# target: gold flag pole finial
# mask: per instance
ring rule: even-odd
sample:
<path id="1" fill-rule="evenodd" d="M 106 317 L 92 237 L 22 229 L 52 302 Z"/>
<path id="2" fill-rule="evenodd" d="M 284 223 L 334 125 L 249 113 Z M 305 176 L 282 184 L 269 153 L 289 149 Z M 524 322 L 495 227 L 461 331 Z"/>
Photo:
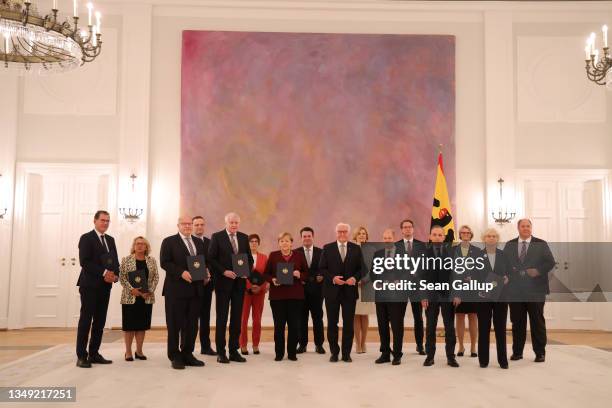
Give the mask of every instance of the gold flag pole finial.
<path id="1" fill-rule="evenodd" d="M 438 147 L 439 153 L 442 153 L 442 150 L 443 144 L 439 144 Z"/>

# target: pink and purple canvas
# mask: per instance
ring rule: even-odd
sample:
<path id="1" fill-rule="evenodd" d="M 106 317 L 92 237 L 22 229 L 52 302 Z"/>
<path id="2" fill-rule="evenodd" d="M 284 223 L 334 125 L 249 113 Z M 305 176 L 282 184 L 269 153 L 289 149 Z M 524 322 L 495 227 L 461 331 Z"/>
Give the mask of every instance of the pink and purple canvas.
<path id="1" fill-rule="evenodd" d="M 182 57 L 181 210 L 190 215 L 201 214 L 208 220 L 209 232 L 223 227 L 223 215 L 232 210 L 242 217 L 241 231 L 260 234 L 267 249 L 275 249 L 277 234 L 288 231 L 297 236 L 300 227 L 307 225 L 314 227 L 318 243 L 334 239 L 334 226 L 340 221 L 368 227 L 371 241 L 380 241 L 383 228 L 398 228 L 399 221 L 407 216 L 415 220 L 417 237 L 425 238 L 429 227 L 439 144 L 443 145 L 446 175 L 452 203 L 455 195 L 455 154 L 454 133 L 455 111 L 455 42 L 453 36 L 435 35 L 328 34 L 184 31 Z"/>

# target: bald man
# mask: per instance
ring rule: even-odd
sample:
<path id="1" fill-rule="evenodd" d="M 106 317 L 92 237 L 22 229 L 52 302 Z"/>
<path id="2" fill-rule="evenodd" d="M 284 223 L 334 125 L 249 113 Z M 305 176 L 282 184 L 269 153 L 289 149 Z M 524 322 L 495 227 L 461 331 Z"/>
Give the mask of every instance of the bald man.
<path id="1" fill-rule="evenodd" d="M 166 274 L 162 294 L 165 298 L 165 306 L 167 330 L 167 353 L 173 369 L 183 369 L 187 366 L 204 366 L 204 362 L 195 358 L 193 354 L 197 332 L 197 326 L 202 296 L 204 295 L 204 281 L 193 282 L 191 275 L 188 270 L 188 256 L 205 255 L 205 249 L 203 241 L 192 238 L 192 221 L 190 217 L 183 216 L 178 219 L 178 233 L 164 239 L 161 246 L 160 255 L 160 263 Z"/>
<path id="2" fill-rule="evenodd" d="M 381 289 L 375 293 L 376 312 L 380 339 L 380 348 L 381 356 L 374 362 L 377 364 L 392 362 L 392 366 L 401 364 L 404 332 L 404 319 L 407 307 L 407 292 L 400 291 L 396 292 L 389 289 Z M 399 252 L 395 243 L 395 232 L 391 229 L 385 229 L 383 233 L 383 241 L 386 247 L 374 253 L 374 258 L 394 258 Z M 410 279 L 409 272 L 394 269 L 380 275 L 377 275 L 371 272 L 371 278 L 373 282 L 377 280 L 381 282 L 375 287 L 384 288 L 380 285 L 384 282 L 394 282 L 400 279 Z M 393 337 L 393 350 L 390 345 L 391 339 L 389 326 L 391 326 Z M 391 353 L 394 357 L 391 361 Z"/>

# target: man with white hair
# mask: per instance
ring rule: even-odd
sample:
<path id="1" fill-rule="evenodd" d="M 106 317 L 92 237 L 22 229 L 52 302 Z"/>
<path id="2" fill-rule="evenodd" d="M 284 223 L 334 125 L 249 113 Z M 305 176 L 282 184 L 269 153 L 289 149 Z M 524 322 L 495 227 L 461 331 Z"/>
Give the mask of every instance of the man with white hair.
<path id="1" fill-rule="evenodd" d="M 358 296 L 357 282 L 365 275 L 365 266 L 360 246 L 348 241 L 350 226 L 345 223 L 337 223 L 336 230 L 337 241 L 324 245 L 321 255 L 319 269 L 324 278 L 323 294 L 325 301 L 328 323 L 327 335 L 331 353 L 330 362 L 338 362 L 338 354 L 342 351 L 342 360 L 347 363 L 352 361 L 350 356 L 354 335 L 353 325 L 356 303 Z M 338 325 L 340 310 L 342 311 L 343 330 L 342 337 L 342 349 L 338 346 Z"/>
<path id="2" fill-rule="evenodd" d="M 247 254 L 250 271 L 254 264 L 249 245 L 248 236 L 244 233 L 238 231 L 240 218 L 238 214 L 232 212 L 225 215 L 225 229 L 212 234 L 209 248 L 208 259 L 214 276 L 216 299 L 216 335 L 217 359 L 218 363 L 241 362 L 246 362 L 246 359 L 242 357 L 238 351 L 241 326 L 241 318 L 244 294 L 246 286 L 246 278 L 241 278 L 234 272 L 232 259 L 233 255 L 242 254 Z M 226 331 L 229 317 L 229 343 L 226 343 Z M 226 344 L 229 348 L 229 360 L 226 354 Z"/>

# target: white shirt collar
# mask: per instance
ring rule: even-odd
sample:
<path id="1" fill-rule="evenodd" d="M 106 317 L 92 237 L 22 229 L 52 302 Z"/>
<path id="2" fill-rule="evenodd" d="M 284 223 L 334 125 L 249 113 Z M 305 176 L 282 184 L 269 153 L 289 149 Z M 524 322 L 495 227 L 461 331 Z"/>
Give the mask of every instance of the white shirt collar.
<path id="1" fill-rule="evenodd" d="M 192 239 L 191 235 L 184 236 L 183 234 L 179 232 L 179 234 L 183 240 L 190 240 Z"/>
<path id="2" fill-rule="evenodd" d="M 198 238 L 204 240 L 202 239 L 206 236 L 202 235 L 200 236 L 195 234 L 192 236 L 194 236 Z"/>
<path id="3" fill-rule="evenodd" d="M 337 244 L 338 248 L 341 248 L 341 245 L 345 245 L 343 246 L 348 247 L 348 241 L 344 243 L 342 243 L 339 241 L 337 241 Z"/>
<path id="4" fill-rule="evenodd" d="M 311 251 L 313 250 L 314 245 L 309 247 L 303 246 L 303 248 L 306 252 L 307 249 Z"/>
<path id="5" fill-rule="evenodd" d="M 526 242 L 527 242 L 528 245 L 531 242 L 532 238 L 532 236 L 530 236 L 530 237 L 524 240 L 523 239 L 519 237 L 519 243 Z"/>
<path id="6" fill-rule="evenodd" d="M 408 241 L 412 243 L 414 239 L 414 237 L 413 237 L 409 239 L 403 238 L 404 243 L 408 242 Z"/>
<path id="7" fill-rule="evenodd" d="M 103 235 L 106 236 L 106 233 L 102 233 L 98 231 L 98 230 L 94 228 L 94 230 L 99 238 L 100 237 Z"/>
<path id="8" fill-rule="evenodd" d="M 231 237 L 231 234 L 233 233 L 229 232 L 226 228 L 225 230 L 228 235 L 228 237 Z M 237 232 L 233 234 L 235 235 L 236 236 L 237 236 Z"/>

